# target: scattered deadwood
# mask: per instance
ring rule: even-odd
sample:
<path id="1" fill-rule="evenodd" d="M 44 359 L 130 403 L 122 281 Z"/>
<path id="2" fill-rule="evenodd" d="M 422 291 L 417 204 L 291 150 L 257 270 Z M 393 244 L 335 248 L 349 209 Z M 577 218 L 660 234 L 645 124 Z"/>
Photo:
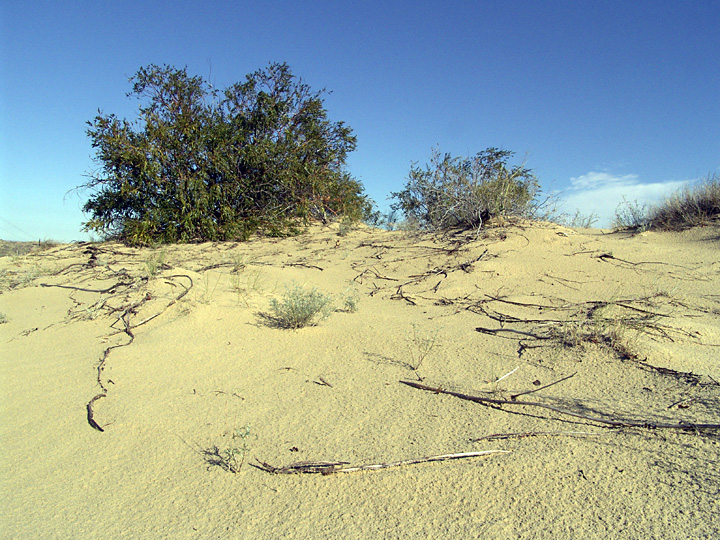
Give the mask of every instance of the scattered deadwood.
<path id="1" fill-rule="evenodd" d="M 252 464 L 257 468 L 275 474 L 320 474 L 324 475 L 353 472 L 368 470 L 375 470 L 422 463 L 457 459 L 475 457 L 493 454 L 510 453 L 512 451 L 498 450 L 488 450 L 476 452 L 467 452 L 432 456 L 386 463 L 345 467 L 350 463 L 343 462 L 309 461 L 297 462 L 286 466 L 276 467 L 264 462 L 258 460 L 258 464 Z"/>
<path id="2" fill-rule="evenodd" d="M 471 442 L 478 442 L 488 440 L 500 440 L 514 438 L 526 438 L 542 436 L 569 436 L 574 437 L 597 436 L 604 435 L 601 433 L 569 431 L 545 432 L 540 431 L 536 432 L 525 432 L 503 433 L 488 435 L 476 439 L 472 439 Z"/>
<path id="3" fill-rule="evenodd" d="M 608 414 L 606 418 L 583 414 L 544 403 L 538 402 L 511 400 L 475 396 L 446 390 L 441 387 L 434 387 L 410 381 L 399 381 L 411 387 L 432 392 L 436 394 L 447 394 L 465 400 L 471 401 L 485 405 L 491 405 L 500 406 L 505 405 L 537 407 L 553 411 L 559 414 L 566 415 L 614 427 L 633 427 L 651 429 L 667 429 L 690 430 L 695 431 L 720 429 L 720 424 L 708 423 L 693 423 L 689 422 L 671 423 L 654 422 L 647 420 L 638 421 L 632 420 L 614 419 Z"/>
<path id="4" fill-rule="evenodd" d="M 161 315 L 186 295 L 188 294 L 193 285 L 193 279 L 188 275 L 180 274 L 165 277 L 165 279 L 184 278 L 189 281 L 189 286 L 180 283 L 184 290 L 175 297 L 158 312 L 135 324 L 130 324 L 130 317 L 137 314 L 137 310 L 147 301 L 148 295 L 138 302 L 132 303 L 121 308 L 123 310 L 111 327 L 115 327 L 118 322 L 122 323 L 122 328 L 118 331 L 127 335 L 130 339 L 125 343 L 114 345 L 106 348 L 100 361 L 97 367 L 97 375 L 96 379 L 101 391 L 90 400 L 86 406 L 88 424 L 93 428 L 104 433 L 104 429 L 99 425 L 94 416 L 93 405 L 101 399 L 107 396 L 108 390 L 102 379 L 102 374 L 105 368 L 108 356 L 113 349 L 128 346 L 133 343 L 135 336 L 132 330 L 147 323 Z M 127 286 L 135 284 L 135 283 L 124 284 Z"/>

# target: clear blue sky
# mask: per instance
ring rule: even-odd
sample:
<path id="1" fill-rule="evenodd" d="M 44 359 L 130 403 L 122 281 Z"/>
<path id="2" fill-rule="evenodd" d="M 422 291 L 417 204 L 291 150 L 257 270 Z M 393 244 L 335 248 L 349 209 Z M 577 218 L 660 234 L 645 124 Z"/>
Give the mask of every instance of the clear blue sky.
<path id="1" fill-rule="evenodd" d="M 83 175 L 94 167 L 85 123 L 100 110 L 133 119 L 139 103 L 126 97 L 128 79 L 142 66 L 154 63 L 185 67 L 222 88 L 275 61 L 286 63 L 314 89 L 332 90 L 325 103 L 331 119 L 345 121 L 358 137 L 358 148 L 349 158 L 349 168 L 381 208 L 388 208 L 387 195 L 402 188 L 412 161 L 427 162 L 433 145 L 455 155 L 472 155 L 492 145 L 513 151 L 536 173 L 545 189 L 562 191 L 567 211 L 599 212 L 605 226 L 622 197 L 645 202 L 720 169 L 720 0 L 574 1 L 317 1 L 51 1 L 5 0 L 0 7 L 0 238 L 18 240 L 52 239 L 67 241 L 88 238 L 81 231 L 83 198 L 65 193 L 84 182 Z"/>

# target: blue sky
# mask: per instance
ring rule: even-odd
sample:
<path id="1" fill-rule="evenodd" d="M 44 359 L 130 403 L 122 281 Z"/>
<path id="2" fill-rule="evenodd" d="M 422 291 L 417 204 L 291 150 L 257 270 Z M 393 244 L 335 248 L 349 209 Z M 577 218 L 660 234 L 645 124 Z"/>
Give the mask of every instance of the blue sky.
<path id="1" fill-rule="evenodd" d="M 705 1 L 441 1 L 407 2 L 393 1 L 185 1 L 43 2 L 4 0 L 0 9 L 0 238 L 18 240 L 49 238 L 64 241 L 87 239 L 80 229 L 85 218 L 80 210 L 88 195 L 68 194 L 94 166 L 85 123 L 101 111 L 133 119 L 139 103 L 126 97 L 129 79 L 140 67 L 151 63 L 187 67 L 190 74 L 204 76 L 220 89 L 273 62 L 285 62 L 313 88 L 333 91 L 324 101 L 331 119 L 345 121 L 358 137 L 358 149 L 349 157 L 349 168 L 381 208 L 388 208 L 387 195 L 402 188 L 412 162 L 427 163 L 433 146 L 456 155 L 472 155 L 491 146 L 513 151 L 536 173 L 546 191 L 560 191 L 567 212 L 600 213 L 599 227 L 608 224 L 621 197 L 645 203 L 720 170 L 720 1 Z"/>

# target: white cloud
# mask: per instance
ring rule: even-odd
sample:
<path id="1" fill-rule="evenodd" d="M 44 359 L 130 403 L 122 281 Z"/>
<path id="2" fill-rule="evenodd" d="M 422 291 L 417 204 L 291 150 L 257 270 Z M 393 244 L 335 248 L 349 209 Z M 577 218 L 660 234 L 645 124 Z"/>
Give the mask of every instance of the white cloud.
<path id="1" fill-rule="evenodd" d="M 631 203 L 650 206 L 659 202 L 669 195 L 690 184 L 690 180 L 642 183 L 637 175 L 631 174 L 620 176 L 602 172 L 589 172 L 578 177 L 570 178 L 570 188 L 557 194 L 561 200 L 560 211 L 572 216 L 579 210 L 582 215 L 597 214 L 598 220 L 593 226 L 604 228 L 611 226 L 617 207 L 625 200 Z"/>

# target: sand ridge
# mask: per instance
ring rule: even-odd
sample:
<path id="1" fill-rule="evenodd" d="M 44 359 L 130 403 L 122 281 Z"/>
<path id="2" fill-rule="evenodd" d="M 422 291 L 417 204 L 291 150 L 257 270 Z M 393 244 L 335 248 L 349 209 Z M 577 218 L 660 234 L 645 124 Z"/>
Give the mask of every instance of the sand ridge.
<path id="1" fill-rule="evenodd" d="M 337 225 L 317 226 L 301 237 L 140 249 L 114 244 L 66 245 L 22 256 L 0 258 L 2 371 L 2 483 L 1 520 L 4 537 L 73 538 L 368 538 L 482 537 L 505 538 L 713 538 L 720 528 L 718 457 L 720 445 L 716 430 L 614 428 L 540 408 L 488 406 L 403 385 L 405 379 L 452 392 L 505 399 L 572 375 L 569 379 L 521 398 L 592 416 L 655 423 L 720 423 L 720 256 L 720 227 L 707 227 L 679 233 L 613 233 L 597 230 L 575 230 L 546 223 L 522 223 L 473 233 L 437 235 L 382 231 L 362 227 L 342 236 Z M 268 324 L 269 301 L 294 283 L 338 296 L 357 294 L 358 311 L 339 310 L 316 326 L 287 331 Z M 257 460 L 281 467 L 301 460 L 377 464 L 443 454 L 495 449 L 511 453 L 340 474 L 274 475 L 252 466 Z M 242 443 L 248 448 L 243 466 L 233 475 L 220 460 L 223 450 Z M 234 430 L 247 427 L 250 433 L 241 443 L 232 439 Z M 101 393 L 90 409 L 101 432 L 90 425 L 87 404 Z M 417 367 L 422 345 L 433 345 Z"/>

